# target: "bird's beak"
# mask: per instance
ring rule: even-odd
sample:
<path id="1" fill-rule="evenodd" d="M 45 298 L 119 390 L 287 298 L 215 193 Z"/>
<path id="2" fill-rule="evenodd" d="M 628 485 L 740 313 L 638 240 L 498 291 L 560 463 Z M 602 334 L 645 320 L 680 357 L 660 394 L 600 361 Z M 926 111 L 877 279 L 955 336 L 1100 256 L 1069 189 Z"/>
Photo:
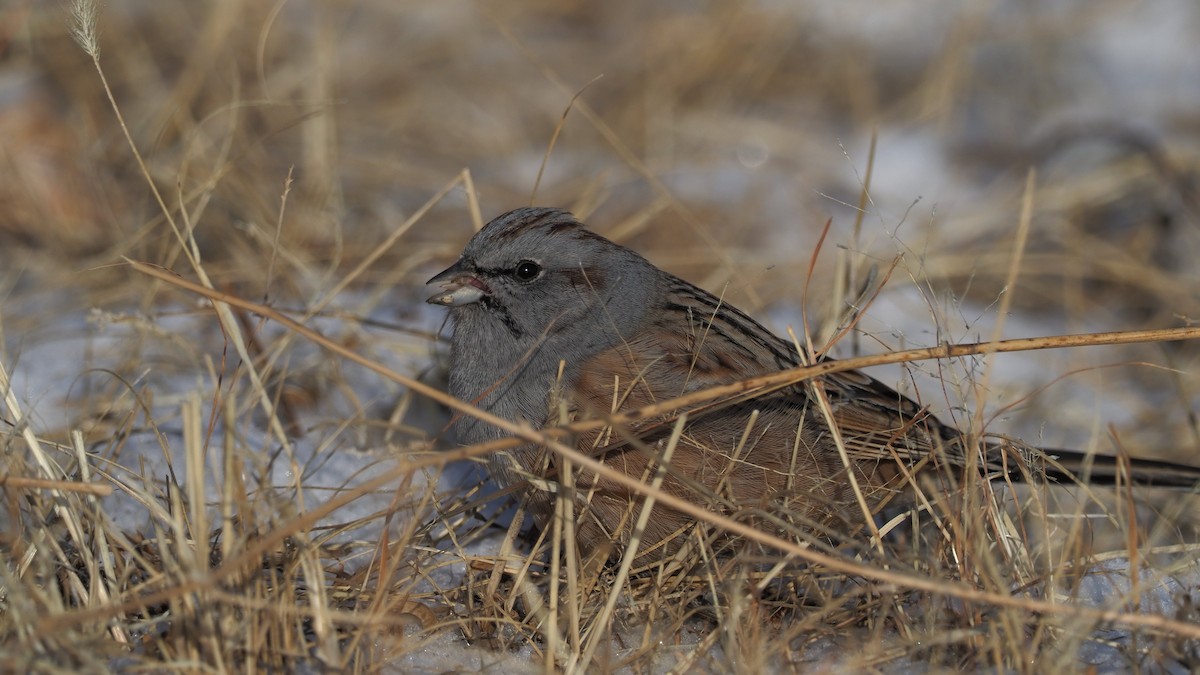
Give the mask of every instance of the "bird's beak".
<path id="1" fill-rule="evenodd" d="M 462 306 L 480 301 L 489 292 L 487 286 L 476 276 L 468 271 L 466 263 L 460 258 L 455 264 L 428 280 L 427 285 L 440 284 L 442 291 L 427 299 L 428 303 L 455 307 Z"/>

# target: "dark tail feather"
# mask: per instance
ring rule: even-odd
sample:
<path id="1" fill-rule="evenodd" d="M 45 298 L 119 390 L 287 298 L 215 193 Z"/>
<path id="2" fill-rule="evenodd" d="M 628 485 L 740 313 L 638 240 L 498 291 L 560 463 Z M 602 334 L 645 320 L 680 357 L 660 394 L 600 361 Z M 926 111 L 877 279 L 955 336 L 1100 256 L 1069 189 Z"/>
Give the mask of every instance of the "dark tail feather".
<path id="1" fill-rule="evenodd" d="M 1144 486 L 1184 488 L 1200 490 L 1200 467 L 1163 461 L 1131 458 L 1125 459 L 1111 456 L 1085 453 L 1070 450 L 1034 448 L 1008 441 L 998 444 L 991 444 L 987 447 L 989 468 L 1015 481 L 1022 482 L 1043 477 L 1049 481 L 1065 484 L 1111 485 L 1128 484 Z"/>

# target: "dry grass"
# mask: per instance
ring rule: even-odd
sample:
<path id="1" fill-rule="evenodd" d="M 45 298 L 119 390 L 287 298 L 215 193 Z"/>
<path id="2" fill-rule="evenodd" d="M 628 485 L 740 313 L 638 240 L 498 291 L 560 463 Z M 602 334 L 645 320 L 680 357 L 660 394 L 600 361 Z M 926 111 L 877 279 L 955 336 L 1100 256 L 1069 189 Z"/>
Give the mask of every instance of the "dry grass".
<path id="1" fill-rule="evenodd" d="M 907 370 L 873 369 L 973 435 L 1009 431 L 1032 442 L 1199 463 L 1197 351 L 1194 339 L 1084 349 L 1098 337 L 1043 356 L 891 357 L 901 347 L 991 340 L 992 336 L 1170 328 L 1200 317 L 1197 121 L 1194 109 L 1175 109 L 1142 125 L 1063 113 L 1093 75 L 1072 47 L 1093 27 L 1128 15 L 1125 2 L 1094 3 L 1072 15 L 941 7 L 912 29 L 871 33 L 825 9 L 672 4 L 440 3 L 107 3 L 102 7 L 15 1 L 0 24 L 0 280 L 4 449 L 0 465 L 0 666 L 9 671 L 193 671 L 590 669 L 599 671 L 1003 668 L 1016 671 L 1079 670 L 1097 653 L 1112 668 L 1199 664 L 1196 494 L 1129 489 L 1028 489 L 955 476 L 956 484 L 920 485 L 919 508 L 856 524 L 861 537 L 761 542 L 738 557 L 718 556 L 699 529 L 692 555 L 652 569 L 577 560 L 570 522 L 530 536 L 464 460 L 488 450 L 445 448 L 446 405 L 419 394 L 438 383 L 437 317 L 423 310 L 423 284 L 489 215 L 531 201 L 569 206 L 607 234 L 754 314 L 797 325 L 801 305 L 815 345 L 836 337 L 839 355 L 878 354 Z M 927 200 L 921 161 L 949 189 Z M 151 271 L 165 268 L 198 286 L 189 291 Z M 1087 600 L 1105 579 L 1116 585 L 1103 602 Z M 939 150 L 899 152 L 912 137 Z M 578 468 L 589 459 L 558 450 Z M 821 253 L 811 254 L 832 217 Z"/>

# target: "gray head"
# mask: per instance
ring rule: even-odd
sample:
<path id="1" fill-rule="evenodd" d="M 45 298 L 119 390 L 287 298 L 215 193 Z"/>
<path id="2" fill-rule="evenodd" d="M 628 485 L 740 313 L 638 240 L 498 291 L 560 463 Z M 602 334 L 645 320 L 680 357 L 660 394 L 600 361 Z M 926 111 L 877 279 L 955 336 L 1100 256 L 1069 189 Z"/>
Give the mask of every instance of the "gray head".
<path id="1" fill-rule="evenodd" d="M 467 325 L 480 349 L 492 349 L 512 345 L 527 349 L 539 344 L 557 343 L 570 346 L 572 352 L 593 351 L 615 344 L 617 326 L 623 331 L 639 326 L 658 284 L 659 271 L 638 254 L 587 230 L 569 211 L 532 207 L 513 210 L 494 219 L 471 239 L 457 262 L 428 282 L 442 284 L 442 291 L 427 301 L 448 306 L 456 325 L 456 343 Z M 554 359 L 585 356 L 590 354 L 558 353 Z"/>

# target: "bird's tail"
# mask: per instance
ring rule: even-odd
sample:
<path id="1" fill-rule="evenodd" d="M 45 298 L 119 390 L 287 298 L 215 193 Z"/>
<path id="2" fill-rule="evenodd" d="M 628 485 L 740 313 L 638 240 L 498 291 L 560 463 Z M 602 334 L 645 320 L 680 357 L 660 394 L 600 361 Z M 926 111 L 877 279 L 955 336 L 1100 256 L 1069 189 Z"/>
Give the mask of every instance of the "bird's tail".
<path id="1" fill-rule="evenodd" d="M 1067 484 L 1110 485 L 1125 484 L 1148 486 L 1200 489 L 1200 466 L 1155 460 L 1105 455 L 1061 449 L 1037 448 L 1007 439 L 999 440 L 991 439 L 986 447 L 988 469 L 992 472 L 1018 482 L 1026 482 L 1044 477 L 1047 481 Z"/>

